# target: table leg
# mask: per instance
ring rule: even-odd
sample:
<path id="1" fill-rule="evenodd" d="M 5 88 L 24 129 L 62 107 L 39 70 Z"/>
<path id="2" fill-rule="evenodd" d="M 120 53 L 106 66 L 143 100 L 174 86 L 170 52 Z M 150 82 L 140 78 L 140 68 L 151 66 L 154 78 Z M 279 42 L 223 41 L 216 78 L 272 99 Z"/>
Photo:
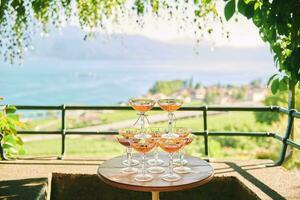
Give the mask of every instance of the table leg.
<path id="1" fill-rule="evenodd" d="M 152 191 L 152 200 L 159 200 L 159 192 L 157 191 Z"/>

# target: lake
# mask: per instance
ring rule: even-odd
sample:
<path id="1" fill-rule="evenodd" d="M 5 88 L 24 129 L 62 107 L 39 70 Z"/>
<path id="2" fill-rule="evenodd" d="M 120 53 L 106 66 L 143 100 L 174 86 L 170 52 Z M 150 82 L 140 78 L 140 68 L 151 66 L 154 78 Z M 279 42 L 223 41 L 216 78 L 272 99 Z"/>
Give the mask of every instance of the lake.
<path id="1" fill-rule="evenodd" d="M 261 66 L 245 67 L 231 67 L 230 63 L 226 65 L 222 64 L 218 65 L 204 66 L 204 64 L 186 61 L 150 61 L 110 60 L 79 60 L 39 59 L 29 59 L 21 66 L 9 66 L 6 64 L 0 64 L 0 71 L 1 75 L 0 82 L 1 88 L 0 93 L 5 99 L 2 103 L 9 104 L 38 105 L 56 105 L 63 104 L 90 105 L 102 105 L 115 104 L 122 101 L 127 101 L 128 98 L 145 94 L 155 81 L 160 80 L 188 79 L 193 78 L 194 82 L 200 82 L 205 85 L 218 83 L 227 84 L 240 84 L 249 83 L 251 80 L 259 78 L 266 80 L 274 71 L 273 66 L 268 66 L 265 70 L 261 70 Z"/>

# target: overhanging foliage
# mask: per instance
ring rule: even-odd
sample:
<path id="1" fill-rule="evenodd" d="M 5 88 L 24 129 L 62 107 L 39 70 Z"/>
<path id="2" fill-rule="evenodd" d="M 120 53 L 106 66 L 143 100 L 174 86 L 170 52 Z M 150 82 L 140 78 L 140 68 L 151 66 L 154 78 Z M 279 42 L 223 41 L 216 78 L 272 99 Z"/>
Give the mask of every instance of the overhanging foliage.
<path id="1" fill-rule="evenodd" d="M 261 38 L 270 45 L 270 49 L 274 55 L 274 61 L 278 69 L 279 73 L 274 75 L 270 78 L 271 89 L 274 95 L 278 91 L 282 91 L 287 90 L 288 86 L 292 87 L 300 82 L 300 1 L 298 0 L 227 0 L 225 7 L 225 18 L 228 20 L 237 12 L 252 20 L 253 23 L 258 27 Z"/>
<path id="2" fill-rule="evenodd" d="M 180 28 L 184 29 L 186 24 L 194 24 L 195 29 L 194 31 L 199 39 L 206 32 L 212 33 L 213 28 L 206 22 L 217 21 L 222 22 L 222 17 L 219 16 L 216 7 L 216 2 L 212 0 L 195 0 L 191 1 L 167 0 L 0 0 L 0 56 L 13 63 L 16 59 L 23 59 L 24 51 L 31 47 L 32 39 L 35 34 L 40 32 L 47 33 L 52 26 L 58 28 L 69 22 L 73 24 L 79 24 L 83 30 L 88 32 L 87 35 L 92 34 L 92 31 L 99 30 L 105 30 L 111 23 L 120 24 L 127 20 L 142 25 L 143 16 L 150 13 L 155 17 L 171 19 L 178 17 L 178 12 L 181 21 Z"/>

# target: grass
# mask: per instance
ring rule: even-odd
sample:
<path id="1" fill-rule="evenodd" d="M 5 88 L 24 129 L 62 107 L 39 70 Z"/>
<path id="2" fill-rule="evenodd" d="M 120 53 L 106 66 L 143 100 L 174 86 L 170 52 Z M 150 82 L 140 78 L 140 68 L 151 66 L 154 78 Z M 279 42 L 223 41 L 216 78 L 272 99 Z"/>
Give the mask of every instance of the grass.
<path id="1" fill-rule="evenodd" d="M 264 124 L 260 124 L 255 121 L 255 118 L 254 113 L 250 112 L 231 112 L 223 114 L 219 114 L 208 116 L 208 130 L 211 131 L 277 131 L 282 132 L 284 128 L 285 127 L 280 127 Z M 199 118 L 180 119 L 176 121 L 176 126 L 181 127 L 189 127 L 193 129 L 194 130 L 199 130 L 203 131 L 203 118 L 201 117 Z M 166 126 L 166 123 L 159 123 L 152 125 L 156 127 L 165 126 Z"/>
<path id="2" fill-rule="evenodd" d="M 277 160 L 281 147 L 281 143 L 271 138 L 241 137 L 236 136 L 232 137 L 228 136 L 220 136 L 216 137 L 209 137 L 209 153 L 210 157 L 221 158 L 230 158 L 249 159 L 255 158 L 270 159 Z M 123 150 L 122 146 L 115 142 L 113 136 L 67 136 L 66 144 L 67 150 L 66 155 L 105 157 L 111 157 L 122 154 Z M 213 115 L 208 117 L 208 127 L 210 131 L 272 131 L 282 133 L 285 127 L 285 124 L 273 125 L 262 124 L 256 123 L 254 114 L 250 112 L 230 112 L 225 114 Z M 46 140 L 27 142 L 24 144 L 28 155 L 59 155 L 61 146 L 60 138 Z M 176 122 L 177 127 L 189 127 L 195 130 L 203 130 L 203 118 L 196 118 L 180 119 Z M 195 140 L 191 145 L 186 148 L 186 151 L 190 154 L 197 156 L 204 156 L 204 148 L 203 137 L 199 136 Z M 111 122 L 129 119 L 123 116 L 132 117 L 136 117 L 136 113 L 128 111 L 117 111 L 119 112 L 107 113 L 106 117 L 110 117 Z M 295 155 L 293 160 L 285 165 L 289 168 L 300 167 L 300 152 L 295 150 Z M 152 124 L 153 127 L 167 127 L 167 122 Z M 300 127 L 300 123 L 297 123 L 296 130 L 296 141 L 300 139 L 299 133 Z"/>
<path id="3" fill-rule="evenodd" d="M 232 113 L 219 115 L 209 116 L 208 126 L 209 130 L 244 131 L 250 131 L 255 125 L 255 120 L 253 114 L 244 112 L 245 113 Z M 102 136 L 101 138 L 96 136 L 91 137 L 83 136 L 85 137 L 68 138 L 67 141 L 68 154 L 73 155 L 100 155 L 106 152 L 111 152 L 112 149 L 108 148 L 107 143 L 111 146 L 119 145 L 111 139 L 103 140 Z M 39 154 L 43 155 L 44 154 L 59 153 L 60 142 L 60 138 L 56 138 L 58 139 L 53 139 L 41 141 L 37 141 L 29 142 L 25 144 L 28 154 L 36 155 Z M 187 119 L 178 119 L 176 125 L 179 127 L 189 127 L 195 130 L 203 130 L 203 122 L 202 118 L 189 118 Z M 240 147 L 240 145 L 235 144 L 239 142 L 239 140 L 243 141 L 244 139 L 248 140 L 247 138 L 237 137 L 231 137 L 234 144 L 229 142 L 227 144 L 220 141 L 218 143 L 229 146 Z M 257 125 L 257 131 L 267 131 L 270 126 L 266 125 Z M 198 146 L 203 146 L 202 138 L 200 136 L 195 143 L 191 146 L 196 146 L 196 142 Z M 151 126 L 156 127 L 165 127 L 168 125 L 165 123 L 158 123 Z M 214 144 L 215 140 L 218 141 L 217 137 L 213 137 L 211 142 L 212 146 L 217 146 Z M 235 125 L 237 120 L 241 120 L 239 124 Z M 116 116 L 116 113 L 111 113 L 111 116 Z M 56 151 L 51 150 L 50 151 L 51 147 L 57 150 Z M 200 148 L 194 148 L 201 151 L 202 147 Z M 122 115 L 127 113 L 123 111 Z M 111 119 L 113 121 L 118 117 Z M 57 149 L 53 147 L 59 147 Z M 120 117 L 117 119 L 122 119 Z M 211 150 L 213 151 L 215 148 Z"/>
<path id="4" fill-rule="evenodd" d="M 82 137 L 67 137 L 66 142 L 67 155 L 89 156 L 110 157 L 114 156 L 119 155 L 123 152 L 123 148 L 119 145 L 113 140 L 113 136 L 104 137 L 98 136 L 84 136 Z M 56 156 L 60 155 L 61 142 L 60 137 L 56 139 L 52 139 L 39 141 L 34 141 L 25 143 L 25 148 L 27 152 L 26 155 L 32 155 L 36 156 L 41 155 L 50 156 L 48 155 Z"/>
<path id="5" fill-rule="evenodd" d="M 98 111 L 97 114 L 97 119 L 93 121 L 89 120 L 84 121 L 80 120 L 78 114 L 75 115 L 75 118 L 73 113 L 66 114 L 67 118 L 67 127 L 70 129 L 79 128 L 88 126 L 101 125 L 127 120 L 136 119 L 137 117 L 137 112 L 135 111 L 112 111 L 108 112 Z M 42 118 L 38 118 L 34 120 L 26 122 L 26 128 L 23 130 L 59 130 L 61 126 L 61 122 L 60 118 L 54 116 L 59 116 L 57 113 L 53 112 L 45 111 L 45 115 L 40 115 L 43 116 L 47 116 Z M 198 101 L 193 101 L 195 102 L 185 103 L 184 106 L 200 106 L 203 104 L 202 103 Z M 155 115 L 165 113 L 162 111 L 151 111 L 147 113 L 152 116 Z"/>
<path id="6" fill-rule="evenodd" d="M 67 113 L 67 127 L 68 129 L 72 129 L 90 126 L 101 125 L 108 124 L 125 120 L 132 120 L 137 119 L 138 116 L 136 111 L 112 111 L 110 112 L 97 112 L 97 119 L 93 120 L 88 120 L 84 121 L 79 119 L 79 116 L 73 117 L 75 116 L 69 115 Z M 45 118 L 37 119 L 25 123 L 27 127 L 23 130 L 59 130 L 61 126 L 61 121 L 59 118 L 49 117 L 50 118 Z M 152 115 L 162 114 L 164 112 L 158 111 L 152 111 L 147 114 Z"/>

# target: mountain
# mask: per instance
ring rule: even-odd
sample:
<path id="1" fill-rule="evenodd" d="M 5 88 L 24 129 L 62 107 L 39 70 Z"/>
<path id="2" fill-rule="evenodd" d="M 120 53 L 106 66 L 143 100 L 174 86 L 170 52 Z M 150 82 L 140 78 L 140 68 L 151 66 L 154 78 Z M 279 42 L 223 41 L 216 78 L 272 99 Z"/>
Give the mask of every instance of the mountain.
<path id="1" fill-rule="evenodd" d="M 99 34 L 94 37 L 84 40 L 85 36 L 77 27 L 68 27 L 63 29 L 62 33 L 51 32 L 49 37 L 45 38 L 36 37 L 34 41 L 35 50 L 28 53 L 27 57 L 49 58 L 62 59 L 78 59 L 83 60 L 87 59 L 106 60 L 124 60 L 175 61 L 195 62 L 228 61 L 246 61 L 273 61 L 267 47 L 248 48 L 220 47 L 215 47 L 213 52 L 210 50 L 212 46 L 206 43 L 198 45 L 189 43 L 185 44 L 181 41 L 180 44 L 176 44 L 166 43 L 150 39 L 140 35 L 113 34 L 108 36 L 103 34 Z"/>

